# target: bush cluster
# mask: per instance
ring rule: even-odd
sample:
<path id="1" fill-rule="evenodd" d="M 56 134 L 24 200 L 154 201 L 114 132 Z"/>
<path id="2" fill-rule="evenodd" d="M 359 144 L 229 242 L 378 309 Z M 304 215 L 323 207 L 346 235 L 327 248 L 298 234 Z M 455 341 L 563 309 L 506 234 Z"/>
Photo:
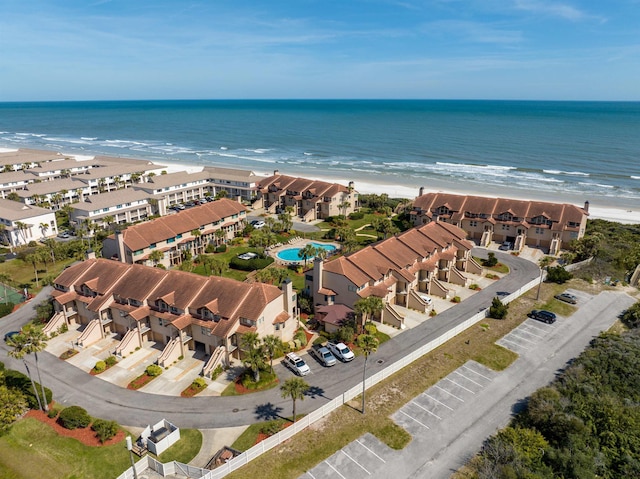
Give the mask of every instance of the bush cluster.
<path id="1" fill-rule="evenodd" d="M 271 257 L 259 257 L 248 260 L 245 260 L 235 257 L 230 260 L 230 267 L 234 269 L 245 271 L 253 271 L 262 269 L 272 264 L 275 260 Z"/>
<path id="2" fill-rule="evenodd" d="M 498 297 L 494 297 L 492 301 L 492 305 L 489 309 L 489 317 L 496 319 L 504 319 L 508 312 L 508 304 L 504 304 Z"/>
<path id="3" fill-rule="evenodd" d="M 117 362 L 117 358 L 114 356 L 112 355 L 108 357 L 105 360 L 106 365 L 110 367 L 115 365 Z"/>
<path id="4" fill-rule="evenodd" d="M 78 428 L 86 428 L 91 422 L 91 418 L 85 409 L 79 406 L 71 406 L 61 411 L 58 421 L 64 428 L 72 430 Z"/>
<path id="5" fill-rule="evenodd" d="M 102 419 L 97 419 L 92 423 L 91 429 L 96 432 L 96 435 L 102 444 L 115 436 L 118 433 L 119 427 L 118 423 L 114 421 L 110 421 Z"/>
<path id="6" fill-rule="evenodd" d="M 96 373 L 100 373 L 106 370 L 106 365 L 105 361 L 100 360 L 98 361 L 97 361 L 93 369 L 94 372 Z"/>
<path id="7" fill-rule="evenodd" d="M 14 388 L 19 390 L 24 394 L 30 409 L 38 409 L 38 402 L 31 383 L 28 377 L 19 371 L 11 370 L 5 370 L 4 374 L 5 376 L 5 385 L 9 388 Z M 52 400 L 52 394 L 51 390 L 45 387 L 45 395 L 47 404 L 50 404 Z M 34 381 L 35 386 L 39 396 L 43 395 L 41 392 L 42 390 L 40 384 Z"/>
<path id="8" fill-rule="evenodd" d="M 147 367 L 145 371 L 148 376 L 153 377 L 159 376 L 162 372 L 162 368 L 160 366 L 152 364 Z"/>

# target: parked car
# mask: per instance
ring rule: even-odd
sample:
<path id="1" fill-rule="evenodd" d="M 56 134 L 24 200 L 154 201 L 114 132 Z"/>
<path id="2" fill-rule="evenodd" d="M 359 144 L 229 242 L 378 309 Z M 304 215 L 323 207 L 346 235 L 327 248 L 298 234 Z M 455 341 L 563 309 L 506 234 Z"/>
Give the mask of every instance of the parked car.
<path id="1" fill-rule="evenodd" d="M 4 336 L 4 341 L 7 342 L 12 338 L 15 336 L 20 334 L 20 331 L 8 331 Z"/>
<path id="2" fill-rule="evenodd" d="M 310 373 L 310 369 L 306 362 L 300 358 L 297 354 L 292 352 L 287 354 L 283 360 L 284 365 L 290 369 L 297 375 L 304 376 Z"/>
<path id="3" fill-rule="evenodd" d="M 66 232 L 62 232 L 58 233 L 57 237 L 63 239 L 67 239 L 69 238 L 69 234 L 65 231 Z"/>
<path id="4" fill-rule="evenodd" d="M 553 324 L 556 320 L 556 315 L 550 311 L 542 310 L 532 310 L 529 315 L 529 317 L 548 324 Z"/>
<path id="5" fill-rule="evenodd" d="M 559 300 L 572 304 L 577 304 L 577 298 L 575 295 L 568 293 L 562 293 L 560 294 L 554 296 L 554 297 Z"/>
<path id="6" fill-rule="evenodd" d="M 310 349 L 310 353 L 324 365 L 324 366 L 329 367 L 334 366 L 337 362 L 335 357 L 327 347 L 319 345 L 317 345 Z"/>
<path id="7" fill-rule="evenodd" d="M 261 220 L 252 220 L 250 224 L 256 229 L 260 229 L 264 227 L 266 225 L 265 221 Z"/>
<path id="8" fill-rule="evenodd" d="M 418 293 L 418 295 L 427 305 L 431 305 L 432 303 L 432 298 L 427 295 L 423 293 Z"/>
<path id="9" fill-rule="evenodd" d="M 355 358 L 355 356 L 348 346 L 341 342 L 337 343 L 332 342 L 328 342 L 327 347 L 332 352 L 335 357 L 345 362 L 349 362 Z"/>
<path id="10" fill-rule="evenodd" d="M 512 243 L 510 242 L 504 242 L 500 245 L 499 249 L 502 250 L 511 250 L 512 248 Z"/>

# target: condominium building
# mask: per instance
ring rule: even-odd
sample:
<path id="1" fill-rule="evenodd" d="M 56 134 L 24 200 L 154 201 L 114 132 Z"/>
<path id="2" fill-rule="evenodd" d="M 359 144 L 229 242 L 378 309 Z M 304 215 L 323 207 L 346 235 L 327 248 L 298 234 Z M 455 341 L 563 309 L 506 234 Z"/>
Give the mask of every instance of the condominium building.
<path id="1" fill-rule="evenodd" d="M 398 327 L 403 327 L 403 317 L 394 310 L 394 305 L 425 311 L 431 306 L 420 294 L 450 298 L 452 293 L 447 283 L 468 286 L 468 279 L 463 273 L 467 272 L 478 274 L 482 273 L 482 267 L 475 262 L 470 254 L 473 244 L 466 239 L 466 232 L 455 226 L 441 222 L 433 222 L 414 228 L 345 256 L 327 260 L 315 259 L 312 271 L 305 276 L 306 293 L 313 297 L 314 306 L 341 304 L 351 308 L 359 299 L 374 296 L 380 297 L 385 305 L 380 320 Z"/>
<path id="2" fill-rule="evenodd" d="M 589 203 L 586 201 L 583 208 L 570 204 L 520 200 L 439 193 L 422 194 L 422 189 L 420 195 L 413 202 L 413 208 L 410 214 L 414 225 L 420 225 L 435 221 L 453 224 L 467 232 L 470 238 L 483 246 L 489 245 L 492 241 L 510 244 L 514 250 L 519 251 L 525 246 L 544 248 L 552 255 L 558 254 L 561 248 L 572 240 L 580 239 L 584 236 L 588 215 Z"/>
<path id="3" fill-rule="evenodd" d="M 247 208 L 237 201 L 225 198 L 210 202 L 170 215 L 131 226 L 105 239 L 103 243 L 103 257 L 112 258 L 125 263 L 136 263 L 152 265 L 161 264 L 165 266 L 177 265 L 182 262 L 184 252 L 188 251 L 194 256 L 201 254 L 209 243 L 221 243 L 233 238 L 237 232 L 245 227 Z M 152 255 L 155 251 L 160 251 L 162 255 Z"/>
<path id="4" fill-rule="evenodd" d="M 189 350 L 198 350 L 210 356 L 208 363 L 209 370 L 215 366 L 212 362 L 239 356 L 240 336 L 247 332 L 256 332 L 259 336 L 274 335 L 284 341 L 292 340 L 296 327 L 297 299 L 290 281 L 285 281 L 281 287 L 259 283 L 246 283 L 222 277 L 206 277 L 176 270 L 169 271 L 137 264 L 126 264 L 110 260 L 92 258 L 67 268 L 54 281 L 52 295 L 55 313 L 45 328 L 45 333 L 52 333 L 62 326 L 86 325 L 76 342 L 85 347 L 111 335 L 121 340 L 115 353 L 124 356 L 149 343 L 163 344 L 163 352 L 157 363 L 167 367 Z"/>
<path id="5" fill-rule="evenodd" d="M 276 170 L 273 175 L 258 182 L 259 192 L 259 199 L 267 212 L 272 213 L 284 212 L 290 206 L 293 210 L 293 214 L 305 221 L 317 220 L 339 215 L 348 215 L 359 207 L 359 195 L 354 189 L 352 181 L 347 187 L 340 184 L 283 175 Z"/>
<path id="6" fill-rule="evenodd" d="M 4 199 L 0 199 L 0 236 L 5 244 L 12 246 L 16 246 L 25 245 L 32 241 L 37 241 L 44 238 L 55 236 L 58 232 L 57 224 L 54 212 L 40 207 L 26 205 L 19 202 Z"/>

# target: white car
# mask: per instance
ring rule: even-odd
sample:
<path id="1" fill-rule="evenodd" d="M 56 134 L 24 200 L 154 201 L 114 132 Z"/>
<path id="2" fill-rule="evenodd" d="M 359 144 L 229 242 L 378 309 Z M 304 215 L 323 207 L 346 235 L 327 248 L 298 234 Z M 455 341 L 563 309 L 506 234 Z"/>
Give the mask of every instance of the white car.
<path id="1" fill-rule="evenodd" d="M 418 295 L 426 304 L 430 306 L 432 303 L 432 298 L 427 295 L 423 293 L 418 293 Z"/>
<path id="2" fill-rule="evenodd" d="M 355 358 L 355 356 L 348 346 L 341 342 L 337 343 L 329 342 L 327 345 L 328 349 L 332 352 L 335 357 L 345 362 L 349 362 Z"/>
<path id="3" fill-rule="evenodd" d="M 250 224 L 256 229 L 260 229 L 264 227 L 267 224 L 262 220 L 252 220 Z"/>
<path id="4" fill-rule="evenodd" d="M 295 373 L 301 376 L 304 376 L 310 373 L 310 369 L 306 362 L 300 358 L 297 354 L 292 352 L 287 354 L 283 360 L 283 364 L 290 369 Z"/>

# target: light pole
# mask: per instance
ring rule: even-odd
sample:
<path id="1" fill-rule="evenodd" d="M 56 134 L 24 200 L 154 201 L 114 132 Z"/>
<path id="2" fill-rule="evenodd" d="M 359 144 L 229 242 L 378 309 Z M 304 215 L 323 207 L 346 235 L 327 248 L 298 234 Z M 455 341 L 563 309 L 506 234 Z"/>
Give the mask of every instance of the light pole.
<path id="1" fill-rule="evenodd" d="M 133 456 L 132 447 L 132 443 L 131 436 L 127 436 L 126 439 L 126 447 L 129 452 L 132 467 L 134 479 L 138 479 L 137 473 L 135 468 L 135 464 Z"/>
<path id="2" fill-rule="evenodd" d="M 542 282 L 543 278 L 543 274 L 544 268 L 541 268 L 540 271 L 540 277 L 538 286 L 537 290 L 536 301 L 539 300 L 541 287 Z"/>

